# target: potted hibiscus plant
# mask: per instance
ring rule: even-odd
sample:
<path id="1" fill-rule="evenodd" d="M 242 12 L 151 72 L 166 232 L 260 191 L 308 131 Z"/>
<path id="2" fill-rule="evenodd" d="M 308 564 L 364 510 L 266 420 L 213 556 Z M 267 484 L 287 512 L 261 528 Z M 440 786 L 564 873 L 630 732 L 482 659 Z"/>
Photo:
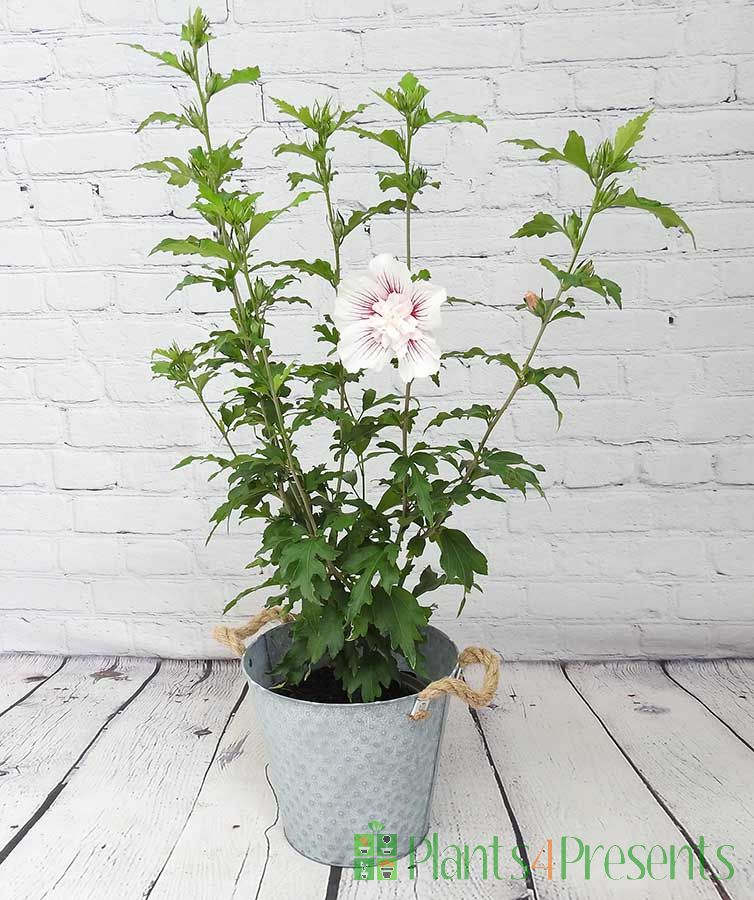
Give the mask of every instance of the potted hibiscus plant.
<path id="1" fill-rule="evenodd" d="M 226 612 L 258 590 L 266 592 L 266 607 L 245 628 L 219 628 L 219 637 L 243 656 L 243 669 L 252 683 L 288 838 L 299 851 L 323 862 L 354 865 L 353 838 L 375 814 L 398 839 L 396 856 L 426 833 L 431 791 L 448 692 L 475 706 L 490 700 L 497 678 L 497 657 L 477 647 L 463 652 L 459 663 L 485 665 L 485 686 L 476 692 L 461 677 L 455 645 L 430 624 L 432 591 L 448 585 L 457 593 L 460 611 L 487 571 L 486 556 L 454 522 L 455 510 L 472 502 L 503 503 L 513 491 L 542 493 L 538 478 L 543 466 L 491 444 L 496 427 L 521 392 L 541 391 L 561 417 L 553 385 L 560 378 L 579 379 L 574 368 L 535 365 L 535 354 L 547 329 L 584 316 L 579 300 L 587 291 L 621 307 L 621 288 L 596 270 L 584 250 L 590 226 L 605 211 L 623 207 L 651 212 L 666 228 L 690 229 L 672 209 L 620 185 L 621 176 L 638 167 L 631 155 L 644 130 L 649 111 L 629 121 L 590 152 L 579 134 L 571 130 L 561 150 L 529 139 L 512 141 L 547 162 L 575 167 L 584 174 L 585 208 L 558 215 L 539 211 L 514 234 L 517 238 L 559 235 L 566 250 L 562 258 L 542 258 L 544 287 L 524 292 L 518 310 L 537 319 L 536 336 L 520 358 L 480 347 L 441 349 L 438 337 L 445 303 L 484 301 L 450 298 L 415 261 L 411 223 L 424 193 L 440 186 L 420 163 L 423 131 L 447 125 L 486 128 L 480 117 L 430 108 L 427 89 L 410 73 L 371 99 L 386 105 L 398 125 L 377 131 L 364 126 L 366 105 L 344 110 L 331 99 L 299 108 L 281 99 L 272 100 L 297 131 L 297 140 L 280 144 L 274 154 L 295 163 L 287 177 L 294 196 L 285 208 L 270 209 L 239 180 L 244 140 L 218 142 L 211 127 L 210 106 L 216 94 L 261 78 L 255 65 L 222 75 L 210 65 L 208 20 L 198 9 L 182 28 L 183 52 L 144 51 L 190 80 L 195 98 L 177 111 L 151 113 L 140 126 L 169 124 L 197 132 L 197 144 L 185 158 L 173 156 L 140 165 L 196 192 L 192 206 L 203 226 L 199 234 L 163 239 L 153 250 L 191 260 L 176 291 L 206 283 L 228 298 L 228 321 L 194 347 L 155 350 L 153 372 L 196 396 L 217 430 L 220 450 L 184 459 L 178 466 L 201 460 L 227 481 L 227 496 L 212 516 L 213 529 L 233 519 L 262 521 L 261 545 L 249 553 L 249 568 L 259 573 L 257 581 L 228 602 Z M 452 378 L 458 365 L 502 367 L 510 372 L 510 388 L 494 403 L 459 406 L 428 416 L 414 390 L 420 379 Z M 396 164 L 374 173 L 385 199 L 375 205 L 346 210 L 337 201 L 336 143 L 346 132 L 393 155 Z M 256 236 L 271 223 L 299 204 L 319 204 L 330 253 L 324 258 L 260 258 Z M 281 360 L 273 345 L 278 338 L 285 345 L 285 317 L 275 319 L 281 305 L 308 304 L 313 278 L 324 283 L 331 299 L 315 330 L 321 352 L 313 360 Z M 399 258 L 382 251 L 361 271 L 344 270 L 342 250 L 351 235 L 387 214 L 403 218 L 406 241 Z M 308 460 L 300 449 L 307 432 L 329 436 L 329 448 L 318 460 Z M 230 385 L 219 404 L 206 399 L 207 386 L 221 375 Z M 244 641 L 270 619 L 280 620 L 245 649 Z M 442 436 L 449 424 L 467 437 Z"/>

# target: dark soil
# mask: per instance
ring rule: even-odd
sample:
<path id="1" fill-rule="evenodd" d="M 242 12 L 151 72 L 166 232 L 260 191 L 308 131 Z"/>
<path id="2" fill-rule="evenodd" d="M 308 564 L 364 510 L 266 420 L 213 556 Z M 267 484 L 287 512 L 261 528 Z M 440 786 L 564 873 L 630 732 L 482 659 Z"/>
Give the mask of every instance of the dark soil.
<path id="1" fill-rule="evenodd" d="M 323 667 L 313 671 L 305 681 L 298 685 L 289 685 L 277 688 L 275 692 L 288 697 L 317 703 L 346 704 L 352 702 L 359 702 L 358 697 L 351 701 L 329 667 Z M 391 700 L 409 696 L 421 690 L 426 684 L 410 673 L 401 673 L 401 683 L 393 682 L 383 693 L 379 700 Z"/>

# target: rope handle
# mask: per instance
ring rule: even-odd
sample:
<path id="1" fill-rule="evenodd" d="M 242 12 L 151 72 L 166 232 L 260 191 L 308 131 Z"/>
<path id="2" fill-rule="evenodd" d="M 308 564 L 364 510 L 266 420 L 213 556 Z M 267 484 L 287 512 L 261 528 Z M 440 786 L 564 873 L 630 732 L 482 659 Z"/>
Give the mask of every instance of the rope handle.
<path id="1" fill-rule="evenodd" d="M 461 651 L 458 659 L 457 673 L 432 682 L 419 693 L 409 718 L 415 721 L 427 719 L 430 715 L 429 708 L 430 702 L 445 694 L 453 694 L 474 709 L 487 706 L 495 696 L 499 680 L 500 660 L 497 654 L 485 648 L 470 646 Z M 260 629 L 273 620 L 288 623 L 294 620 L 294 614 L 284 612 L 282 607 L 275 606 L 262 609 L 245 624 L 235 628 L 225 625 L 219 625 L 214 630 L 214 636 L 217 641 L 226 646 L 237 656 L 242 657 L 245 651 L 245 640 L 257 633 Z M 478 663 L 484 667 L 483 683 L 479 690 L 474 689 L 462 678 L 462 668 Z"/>
<path id="2" fill-rule="evenodd" d="M 483 683 L 479 690 L 474 689 L 462 678 L 462 671 L 458 672 L 461 677 L 457 677 L 453 674 L 430 683 L 419 693 L 409 718 L 415 721 L 427 719 L 430 715 L 429 706 L 431 700 L 436 699 L 445 694 L 453 694 L 475 710 L 488 705 L 494 697 L 497 691 L 499 680 L 500 660 L 497 654 L 485 648 L 470 645 L 462 651 L 458 658 L 458 670 L 473 664 L 478 664 L 484 667 Z"/>
<path id="3" fill-rule="evenodd" d="M 216 640 L 227 647 L 238 657 L 242 657 L 245 652 L 245 640 L 255 634 L 270 621 L 277 620 L 284 623 L 292 622 L 295 617 L 291 614 L 285 614 L 280 606 L 264 608 L 258 613 L 250 618 L 246 624 L 235 628 L 225 625 L 219 625 L 214 629 L 213 634 Z"/>

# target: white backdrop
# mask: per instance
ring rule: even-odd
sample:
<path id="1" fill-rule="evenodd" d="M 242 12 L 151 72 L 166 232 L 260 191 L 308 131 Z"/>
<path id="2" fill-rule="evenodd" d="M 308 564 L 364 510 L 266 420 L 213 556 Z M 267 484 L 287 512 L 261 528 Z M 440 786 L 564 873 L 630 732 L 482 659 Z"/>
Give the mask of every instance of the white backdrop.
<path id="1" fill-rule="evenodd" d="M 643 193 L 672 203 L 697 232 L 698 250 L 648 217 L 625 214 L 596 228 L 591 243 L 602 271 L 624 285 L 624 312 L 592 303 L 587 322 L 567 322 L 549 332 L 543 357 L 578 367 L 584 389 L 562 387 L 565 422 L 557 434 L 551 408 L 533 397 L 517 403 L 497 442 L 546 464 L 548 499 L 475 509 L 462 517 L 491 558 L 485 595 L 472 597 L 460 624 L 453 619 L 458 597 L 443 596 L 440 613 L 461 640 L 486 640 L 510 657 L 750 654 L 754 648 L 754 475 L 754 316 L 751 273 L 754 248 L 754 3 L 648 0 L 236 0 L 206 0 L 205 9 L 217 23 L 213 59 L 218 69 L 260 64 L 262 86 L 235 88 L 216 100 L 216 121 L 222 134 L 248 132 L 243 179 L 272 205 L 286 196 L 282 162 L 270 150 L 296 130 L 281 121 L 269 97 L 306 101 L 331 94 L 353 105 L 411 68 L 432 88 L 430 107 L 480 113 L 489 122 L 489 134 L 467 126 L 426 130 L 416 156 L 444 181 L 414 225 L 415 260 L 453 293 L 510 305 L 508 312 L 448 311 L 444 345 L 519 350 L 532 324 L 512 309 L 524 291 L 544 283 L 536 259 L 557 243 L 509 240 L 511 232 L 537 209 L 566 209 L 588 197 L 577 173 L 542 166 L 501 140 L 519 135 L 560 142 L 572 126 L 594 141 L 641 108 L 657 107 L 641 150 L 649 169 L 635 180 Z M 184 150 L 191 136 L 164 128 L 134 136 L 134 125 L 154 109 L 172 109 L 185 89 L 175 73 L 120 45 L 125 40 L 168 49 L 186 6 L 174 0 L 3 0 L 0 23 L 0 650 L 208 655 L 218 652 L 209 635 L 224 602 L 246 582 L 243 567 L 254 552 L 253 535 L 235 528 L 204 546 L 208 517 L 217 500 L 201 469 L 169 470 L 184 454 L 217 446 L 199 408 L 149 379 L 149 352 L 171 340 L 194 341 L 223 319 L 215 296 L 187 291 L 165 300 L 179 269 L 147 252 L 162 236 L 190 234 L 189 196 L 131 168 L 136 162 Z M 320 206 L 314 202 L 265 233 L 264 250 L 275 258 L 326 253 Z M 379 191 L 364 166 L 386 162 L 372 148 L 347 137 L 340 143 L 339 203 L 377 199 Z M 374 252 L 401 252 L 401 225 L 385 218 L 352 242 L 347 265 L 360 266 Z M 487 370 L 445 378 L 442 399 L 489 401 L 500 390 Z M 291 312 L 276 328 L 277 347 L 289 354 L 313 351 L 313 315 Z"/>

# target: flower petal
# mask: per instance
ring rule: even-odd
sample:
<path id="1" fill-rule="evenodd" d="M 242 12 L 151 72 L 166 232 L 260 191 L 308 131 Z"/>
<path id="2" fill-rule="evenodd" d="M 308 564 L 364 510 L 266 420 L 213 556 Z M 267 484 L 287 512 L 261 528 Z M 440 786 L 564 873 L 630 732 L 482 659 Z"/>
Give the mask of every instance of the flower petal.
<path id="1" fill-rule="evenodd" d="M 439 328 L 441 324 L 440 306 L 447 300 L 447 294 L 445 288 L 439 288 L 428 282 L 418 282 L 414 284 L 412 296 L 413 310 L 412 314 L 420 328 L 424 331 L 433 331 Z"/>
<path id="2" fill-rule="evenodd" d="M 383 293 L 376 281 L 366 276 L 356 276 L 343 279 L 339 285 L 334 306 L 333 317 L 336 326 L 340 330 L 350 324 L 365 321 L 372 313 L 372 308 L 375 303 L 384 298 Z"/>
<path id="3" fill-rule="evenodd" d="M 440 370 L 440 350 L 434 338 L 427 334 L 418 339 L 410 340 L 407 344 L 402 355 L 399 359 L 399 373 L 405 384 L 418 377 L 429 377 Z"/>
<path id="4" fill-rule="evenodd" d="M 410 291 L 412 284 L 410 273 L 406 265 L 389 254 L 380 254 L 373 258 L 369 265 L 369 271 L 371 275 L 387 293 L 401 293 Z"/>
<path id="5" fill-rule="evenodd" d="M 390 348 L 383 345 L 369 326 L 359 323 L 347 325 L 341 332 L 338 347 L 338 354 L 343 365 L 348 372 L 357 372 L 363 369 L 373 369 L 380 372 L 390 360 L 394 354 Z"/>

